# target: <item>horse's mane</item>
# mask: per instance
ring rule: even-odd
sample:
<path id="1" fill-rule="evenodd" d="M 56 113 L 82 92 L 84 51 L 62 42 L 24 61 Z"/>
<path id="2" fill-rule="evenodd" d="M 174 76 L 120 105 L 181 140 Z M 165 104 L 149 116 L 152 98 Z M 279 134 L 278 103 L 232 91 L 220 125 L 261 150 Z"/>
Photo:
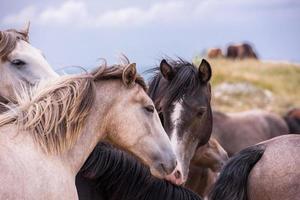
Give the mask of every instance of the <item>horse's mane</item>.
<path id="1" fill-rule="evenodd" d="M 13 51 L 16 46 L 16 45 L 19 40 L 23 40 L 27 42 L 28 42 L 28 32 L 26 31 L 19 31 L 14 29 L 10 29 L 5 31 L 0 31 L 0 59 L 3 60 L 7 59 L 7 56 Z"/>
<path id="2" fill-rule="evenodd" d="M 55 154 L 60 153 L 67 149 L 71 148 L 78 138 L 85 123 L 85 121 L 93 104 L 95 95 L 95 86 L 94 81 L 110 79 L 121 79 L 124 67 L 124 65 L 115 65 L 107 68 L 106 63 L 97 70 L 90 74 L 72 75 L 60 77 L 52 83 L 47 82 L 46 84 L 41 83 L 33 88 L 23 88 L 23 91 L 16 91 L 17 103 L 11 106 L 8 111 L 0 115 L 0 126 L 11 123 L 16 124 L 20 130 L 30 131 L 34 139 L 46 153 Z M 139 75 L 136 82 L 145 88 L 145 84 L 142 78 Z"/>
<path id="3" fill-rule="evenodd" d="M 161 91 L 165 91 L 167 93 L 159 93 L 159 88 L 160 82 L 163 78 L 163 77 L 158 66 L 152 69 L 148 70 L 148 72 L 155 72 L 149 83 L 149 89 L 148 93 L 149 95 L 156 105 L 161 102 L 163 105 L 161 106 L 169 106 L 173 102 L 179 100 L 186 93 L 190 91 L 195 91 L 199 88 L 200 82 L 198 75 L 198 71 L 196 66 L 189 62 L 182 59 L 181 57 L 176 60 L 168 59 L 168 63 L 172 66 L 174 71 L 175 71 L 175 75 L 172 80 L 170 84 L 164 86 L 162 85 Z"/>
<path id="4" fill-rule="evenodd" d="M 148 199 L 150 200 L 154 199 L 159 200 L 169 200 L 174 199 L 179 200 L 183 200 L 201 199 L 197 195 L 187 189 L 173 185 L 166 181 L 158 179 L 152 176 L 149 169 L 128 154 L 122 151 L 117 149 L 106 143 L 99 143 L 93 151 L 82 168 L 78 176 L 82 176 L 88 179 L 89 181 L 94 183 L 94 189 L 103 195 L 107 194 L 109 200 L 119 200 L 117 199 L 128 200 Z"/>

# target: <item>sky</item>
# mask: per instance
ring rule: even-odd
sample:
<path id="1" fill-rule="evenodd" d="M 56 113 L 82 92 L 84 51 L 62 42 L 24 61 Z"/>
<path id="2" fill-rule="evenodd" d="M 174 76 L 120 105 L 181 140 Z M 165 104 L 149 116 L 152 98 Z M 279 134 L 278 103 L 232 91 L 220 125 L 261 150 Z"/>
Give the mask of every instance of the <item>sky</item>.
<path id="1" fill-rule="evenodd" d="M 250 42 L 258 53 L 259 57 L 264 60 L 270 60 L 287 61 L 300 63 L 300 0 L 294 0 L 184 0 L 150 0 L 146 1 L 134 0 L 112 0 L 108 1 L 100 0 L 69 0 L 65 1 L 57 0 L 12 0 L 1 2 L 0 13 L 0 30 L 11 28 L 23 28 L 27 21 L 31 22 L 30 35 L 30 41 L 32 45 L 41 49 L 50 63 L 55 69 L 67 66 L 81 66 L 87 68 L 94 67 L 99 64 L 99 58 L 105 58 L 110 63 L 116 63 L 119 53 L 124 53 L 132 62 L 136 62 L 140 71 L 156 65 L 162 57 L 167 56 L 173 57 L 178 56 L 191 61 L 194 56 L 201 54 L 206 48 L 217 47 L 224 49 L 229 43 Z"/>

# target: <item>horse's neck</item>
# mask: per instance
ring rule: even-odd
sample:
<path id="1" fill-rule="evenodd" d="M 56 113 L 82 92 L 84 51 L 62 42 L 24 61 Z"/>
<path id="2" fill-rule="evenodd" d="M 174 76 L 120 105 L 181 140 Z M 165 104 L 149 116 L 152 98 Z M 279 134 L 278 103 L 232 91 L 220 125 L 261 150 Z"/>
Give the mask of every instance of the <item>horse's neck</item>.
<path id="1" fill-rule="evenodd" d="M 72 171 L 76 174 L 80 169 L 88 157 L 99 141 L 105 137 L 105 117 L 107 113 L 108 108 L 110 105 L 111 98 L 106 95 L 105 93 L 101 94 L 101 89 L 97 89 L 97 93 L 95 100 L 88 116 L 87 117 L 85 125 L 80 136 L 75 144 L 63 157 L 67 164 L 70 165 Z"/>
<path id="2" fill-rule="evenodd" d="M 228 117 L 226 114 L 218 111 L 213 111 L 213 120 L 216 121 L 220 122 L 226 120 Z"/>

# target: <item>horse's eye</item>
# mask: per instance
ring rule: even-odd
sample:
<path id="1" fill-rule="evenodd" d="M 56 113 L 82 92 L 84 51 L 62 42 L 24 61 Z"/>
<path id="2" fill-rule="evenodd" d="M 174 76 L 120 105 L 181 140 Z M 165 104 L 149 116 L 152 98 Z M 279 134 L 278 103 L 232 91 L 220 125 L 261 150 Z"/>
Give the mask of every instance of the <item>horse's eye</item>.
<path id="1" fill-rule="evenodd" d="M 23 61 L 19 59 L 15 59 L 11 61 L 11 64 L 15 66 L 20 69 L 21 67 L 22 69 L 22 65 L 23 67 L 26 63 Z"/>
<path id="2" fill-rule="evenodd" d="M 150 106 L 146 106 L 145 109 L 147 112 L 153 113 L 154 111 L 154 106 L 152 105 L 148 105 Z"/>
<path id="3" fill-rule="evenodd" d="M 202 117 L 202 116 L 206 111 L 206 109 L 205 108 L 201 108 L 197 113 L 197 117 Z"/>
<path id="4" fill-rule="evenodd" d="M 203 117 L 201 116 L 205 113 L 201 111 L 199 112 L 197 112 L 197 117 Z"/>

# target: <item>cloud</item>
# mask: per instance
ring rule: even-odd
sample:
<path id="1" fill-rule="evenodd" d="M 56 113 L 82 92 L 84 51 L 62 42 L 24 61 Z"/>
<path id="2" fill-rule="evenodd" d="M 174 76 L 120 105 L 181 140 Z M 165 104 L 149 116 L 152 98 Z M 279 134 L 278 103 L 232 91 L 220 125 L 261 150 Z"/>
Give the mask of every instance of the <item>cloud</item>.
<path id="1" fill-rule="evenodd" d="M 267 4 L 263 3 L 259 0 L 249 1 L 227 0 L 226 1 L 212 0 L 205 0 L 199 1 L 195 0 L 185 1 L 178 0 L 158 2 L 154 3 L 146 8 L 135 6 L 131 6 L 118 9 L 108 10 L 98 13 L 94 13 L 89 9 L 86 1 L 77 1 L 72 0 L 63 2 L 60 6 L 54 7 L 50 7 L 43 9 L 38 9 L 37 7 L 33 6 L 26 7 L 17 14 L 13 14 L 5 17 L 2 21 L 5 24 L 23 24 L 24 22 L 29 20 L 36 24 L 49 26 L 66 25 L 74 27 L 127 27 L 148 25 L 154 23 L 159 24 L 168 23 L 189 22 L 192 20 L 202 21 L 209 20 L 211 23 L 217 21 L 223 21 L 227 18 L 232 18 L 236 20 L 244 20 L 243 16 L 247 15 L 255 17 L 255 11 L 253 14 L 253 8 L 261 7 L 265 9 L 268 5 L 268 9 L 273 8 L 269 5 L 274 5 L 278 7 L 283 5 L 288 6 L 295 6 L 295 1 L 293 0 L 288 1 L 283 4 L 281 0 L 273 0 Z M 239 19 L 235 17 L 239 15 Z"/>
<path id="2" fill-rule="evenodd" d="M 81 23 L 88 19 L 89 17 L 87 14 L 87 8 L 84 2 L 68 1 L 62 4 L 58 7 L 49 7 L 43 10 L 40 10 L 36 7 L 32 5 L 23 9 L 20 13 L 7 16 L 1 21 L 5 24 L 22 24 L 26 21 L 31 21 L 38 24 L 43 25 L 60 24 Z"/>
<path id="3" fill-rule="evenodd" d="M 100 15 L 95 18 L 94 23 L 97 26 L 123 26 L 140 25 L 152 23 L 167 23 L 172 22 L 183 19 L 182 17 L 183 15 L 182 10 L 187 6 L 183 2 L 177 1 L 170 2 L 158 3 L 151 6 L 147 9 L 143 9 L 138 7 L 133 7 L 123 8 L 118 10 L 114 10 L 106 12 Z"/>
<path id="4" fill-rule="evenodd" d="M 62 24 L 73 23 L 81 23 L 85 20 L 89 18 L 86 5 L 84 2 L 66 1 L 68 2 L 63 3 L 60 7 L 56 8 L 52 7 L 45 10 L 38 14 L 37 13 L 38 19 L 41 23 L 58 23 Z"/>
<path id="5" fill-rule="evenodd" d="M 155 3 L 147 8 L 143 8 L 135 6 L 127 7 L 119 9 L 105 11 L 99 14 L 91 13 L 86 4 L 86 2 L 74 1 L 70 0 L 63 3 L 57 7 L 52 7 L 41 10 L 34 6 L 26 7 L 17 14 L 13 14 L 5 17 L 2 21 L 5 24 L 21 24 L 28 20 L 41 25 L 67 25 L 65 24 L 87 27 L 109 27 L 136 26 L 154 22 L 157 23 L 167 23 L 185 19 L 191 14 L 190 10 L 191 6 L 182 1 L 170 1 Z"/>

